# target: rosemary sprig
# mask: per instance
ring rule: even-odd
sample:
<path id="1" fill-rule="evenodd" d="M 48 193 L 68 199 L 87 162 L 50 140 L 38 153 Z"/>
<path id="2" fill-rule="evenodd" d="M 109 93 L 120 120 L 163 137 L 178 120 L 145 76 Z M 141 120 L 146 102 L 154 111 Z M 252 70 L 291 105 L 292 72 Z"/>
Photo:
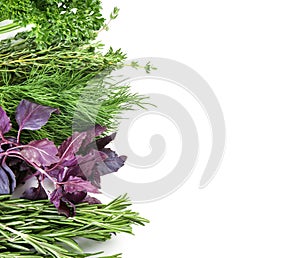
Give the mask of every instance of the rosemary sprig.
<path id="1" fill-rule="evenodd" d="M 120 197 L 107 204 L 101 204 L 91 205 L 83 203 L 76 206 L 77 216 L 67 218 L 57 214 L 55 207 L 46 200 L 32 201 L 21 199 L 11 199 L 7 196 L 0 196 L 0 242 L 1 258 L 16 257 L 51 257 L 58 258 L 87 257 L 92 254 L 84 253 L 74 238 L 79 237 L 100 241 L 105 241 L 111 238 L 112 234 L 120 233 L 122 232 L 132 234 L 132 225 L 145 225 L 148 221 L 129 209 L 130 203 L 126 196 Z M 115 258 L 120 257 L 120 254 L 108 257 Z M 98 253 L 97 257 L 101 257 L 102 253 Z"/>
<path id="2" fill-rule="evenodd" d="M 37 258 L 52 257 L 49 255 L 40 255 L 36 254 L 33 252 L 12 252 L 14 253 L 9 252 L 5 252 L 0 254 L 0 258 Z M 121 258 L 121 254 L 118 254 L 110 256 L 98 256 L 103 254 L 103 252 L 101 252 L 90 254 L 81 254 L 70 252 L 68 252 L 68 256 L 64 256 L 64 258 L 69 257 L 67 258 L 71 257 L 74 258 L 74 257 L 78 258 L 91 257 L 91 256 L 99 258 Z"/>

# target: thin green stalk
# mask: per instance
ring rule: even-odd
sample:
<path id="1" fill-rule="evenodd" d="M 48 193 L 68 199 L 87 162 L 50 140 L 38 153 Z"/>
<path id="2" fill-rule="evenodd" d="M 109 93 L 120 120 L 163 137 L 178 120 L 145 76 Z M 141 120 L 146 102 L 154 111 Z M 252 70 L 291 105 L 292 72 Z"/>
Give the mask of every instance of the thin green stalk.
<path id="1" fill-rule="evenodd" d="M 57 214 L 55 207 L 46 200 L 32 201 L 21 199 L 10 199 L 10 196 L 0 196 L 0 247 L 1 253 L 0 258 L 19 257 L 27 257 L 24 255 L 34 255 L 31 257 L 51 257 L 58 258 L 87 257 L 91 255 L 82 251 L 80 247 L 74 239 L 81 237 L 98 241 L 105 241 L 111 238 L 111 235 L 122 232 L 132 234 L 132 225 L 145 225 L 148 221 L 129 209 L 130 204 L 126 196 L 120 197 L 116 199 L 108 204 L 102 204 L 90 205 L 86 203 L 79 204 L 76 208 L 77 212 L 76 216 L 68 218 Z M 115 258 L 120 257 L 120 254 L 108 257 Z M 100 252 L 97 257 L 102 257 Z"/>
<path id="2" fill-rule="evenodd" d="M 17 23 L 15 22 L 11 22 L 13 23 L 8 23 L 10 24 L 0 26 L 0 34 L 4 34 L 18 29 L 22 27 Z"/>

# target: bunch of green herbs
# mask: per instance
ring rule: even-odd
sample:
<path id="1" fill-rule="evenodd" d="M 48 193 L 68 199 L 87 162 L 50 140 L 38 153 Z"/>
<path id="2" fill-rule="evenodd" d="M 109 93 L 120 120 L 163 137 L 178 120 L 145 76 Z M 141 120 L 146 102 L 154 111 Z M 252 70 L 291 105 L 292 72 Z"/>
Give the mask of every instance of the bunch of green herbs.
<path id="1" fill-rule="evenodd" d="M 61 114 L 52 116 L 47 125 L 38 131 L 32 131 L 22 134 L 22 141 L 27 141 L 47 138 L 58 145 L 74 131 L 84 131 L 87 126 L 98 124 L 106 126 L 109 131 L 116 128 L 119 119 L 123 111 L 145 106 L 145 97 L 131 92 L 128 85 L 122 86 L 110 79 L 111 72 L 125 64 L 126 55 L 120 50 L 106 49 L 101 41 L 95 41 L 100 31 L 108 30 L 108 24 L 118 16 L 119 9 L 115 7 L 107 20 L 103 17 L 102 12 L 101 1 L 97 0 L 80 1 L 76 0 L 27 0 L 21 1 L 7 0 L 0 3 L 0 35 L 10 32 L 16 32 L 16 37 L 0 40 L 0 104 L 7 112 L 8 116 L 13 116 L 18 103 L 24 99 L 43 105 L 59 109 Z M 76 237 L 81 237 L 92 240 L 103 241 L 110 239 L 113 234 L 124 232 L 132 234 L 132 225 L 143 225 L 148 222 L 137 214 L 128 209 L 129 203 L 126 197 L 120 197 L 106 205 L 100 204 L 80 204 L 76 206 L 77 216 L 68 218 L 57 214 L 56 208 L 47 200 L 32 201 L 19 199 L 10 199 L 10 196 L 0 196 L 0 258 L 21 257 L 52 257 L 57 258 L 88 257 L 93 254 L 85 253 L 76 242 Z M 105 258 L 120 258 L 120 254 L 104 257 L 101 252 L 95 256 Z M 17 29 L 23 28 L 30 26 L 29 31 L 17 33 Z M 16 134 L 17 126 L 14 121 L 11 133 Z M 144 69 L 148 72 L 152 67 L 148 63 Z M 132 67 L 137 67 L 137 63 L 132 63 Z"/>
<path id="2" fill-rule="evenodd" d="M 108 240 L 113 235 L 119 233 L 125 233 L 132 234 L 132 225 L 145 225 L 148 221 L 129 209 L 130 203 L 126 196 L 120 197 L 107 204 L 96 204 L 92 205 L 85 203 L 76 205 L 77 216 L 68 218 L 58 215 L 56 209 L 47 200 L 31 201 L 23 199 L 11 199 L 9 195 L 0 196 L 0 258 L 19 257 L 46 257 L 61 258 L 88 257 L 92 255 L 103 258 L 120 258 L 120 254 L 102 257 L 102 252 L 95 254 L 85 253 L 77 242 L 79 237 L 102 242 Z"/>
<path id="3" fill-rule="evenodd" d="M 13 21 L 6 25 L 0 26 L 0 34 L 6 33 L 11 31 L 28 25 L 32 25 L 32 29 L 30 32 L 30 36 L 34 36 L 38 44 L 37 48 L 42 49 L 52 46 L 58 42 L 61 43 L 80 45 L 87 43 L 96 38 L 98 32 L 109 27 L 106 25 L 112 20 L 117 18 L 119 9 L 115 7 L 111 13 L 107 22 L 102 13 L 102 4 L 100 0 L 87 0 L 83 1 L 77 0 L 24 0 L 20 1 L 10 0 L 5 1 L 1 1 L 0 10 L 0 17 L 4 20 L 9 20 Z"/>
<path id="4" fill-rule="evenodd" d="M 62 115 L 53 117 L 45 128 L 37 132 L 24 133 L 24 141 L 28 141 L 47 137 L 58 145 L 75 130 L 86 130 L 86 125 L 99 124 L 108 127 L 108 132 L 115 130 L 122 111 L 146 105 L 145 97 L 131 92 L 129 85 L 121 86 L 116 83 L 110 83 L 106 80 L 111 72 L 124 64 L 126 56 L 120 49 L 114 51 L 112 48 L 104 52 L 104 45 L 99 41 L 92 42 L 97 36 L 96 30 L 107 29 L 107 23 L 100 13 L 101 7 L 100 1 L 94 1 L 89 5 L 82 6 L 82 1 L 40 1 L 26 1 L 22 4 L 14 1 L 7 1 L 0 9 L 6 19 L 14 19 L 23 26 L 27 25 L 33 22 L 36 26 L 30 31 L 19 33 L 13 38 L 0 41 L 0 105 L 7 110 L 8 115 L 12 116 L 17 105 L 23 98 L 36 103 L 60 109 Z M 70 21 L 67 14 L 58 12 L 63 5 L 70 7 L 77 5 L 76 17 L 80 20 Z M 115 19 L 119 13 L 116 7 L 110 15 L 109 21 Z M 98 13 L 98 18 L 88 19 L 91 15 L 87 13 Z M 12 134 L 17 130 L 14 124 Z M 52 23 L 44 23 L 46 18 Z M 76 26 L 80 26 L 80 36 Z"/>

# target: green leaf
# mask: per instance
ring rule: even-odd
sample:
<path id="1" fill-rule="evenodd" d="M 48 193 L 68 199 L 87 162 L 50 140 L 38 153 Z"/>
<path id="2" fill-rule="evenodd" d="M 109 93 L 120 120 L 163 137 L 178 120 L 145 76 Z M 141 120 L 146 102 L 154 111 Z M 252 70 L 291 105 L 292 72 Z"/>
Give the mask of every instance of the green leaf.
<path id="1" fill-rule="evenodd" d="M 55 207 L 46 200 L 35 201 L 31 201 L 23 199 L 8 199 L 0 196 L 0 211 L 2 212 L 0 224 L 0 250 L 2 250 L 0 257 L 9 258 L 24 257 L 24 255 L 41 258 L 50 255 L 58 258 L 89 257 L 91 254 L 83 252 L 80 247 L 74 239 L 76 237 L 81 237 L 98 241 L 106 241 L 114 234 L 123 232 L 132 234 L 132 225 L 145 225 L 148 221 L 129 209 L 130 203 L 126 197 L 120 197 L 107 204 L 100 204 L 90 205 L 85 202 L 76 206 L 77 213 L 76 217 L 67 218 L 63 216 L 52 214 L 57 214 Z M 103 258 L 119 258 L 121 254 L 110 256 L 95 256 Z M 17 221 L 26 223 L 28 229 L 20 223 L 13 223 Z M 21 252 L 15 251 L 10 253 L 6 250 L 12 250 L 12 248 Z M 36 252 L 31 251 L 32 247 Z M 102 255 L 102 252 L 97 254 Z M 17 220 L 15 216 L 18 216 Z"/>
<path id="2" fill-rule="evenodd" d="M 70 238 L 63 238 L 59 237 L 61 238 L 56 238 L 56 240 L 65 244 L 71 248 L 72 249 L 79 252 L 80 253 L 84 252 L 83 251 L 80 247 L 76 241 Z"/>

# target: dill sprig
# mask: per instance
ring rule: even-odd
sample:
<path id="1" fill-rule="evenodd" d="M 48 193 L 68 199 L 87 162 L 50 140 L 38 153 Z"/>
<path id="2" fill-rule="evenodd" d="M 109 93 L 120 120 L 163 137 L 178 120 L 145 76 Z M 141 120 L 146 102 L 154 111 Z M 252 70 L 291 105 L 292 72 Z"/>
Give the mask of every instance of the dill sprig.
<path id="1" fill-rule="evenodd" d="M 112 234 L 123 233 L 132 234 L 132 225 L 144 225 L 149 221 L 127 208 L 131 205 L 126 196 L 117 198 L 108 204 L 97 204 L 91 205 L 86 203 L 78 204 L 76 208 L 77 213 L 75 217 L 67 217 L 57 214 L 56 208 L 46 200 L 32 201 L 21 199 L 11 199 L 7 196 L 0 196 L 0 242 L 1 258 L 16 257 L 49 257 L 60 258 L 87 257 L 92 254 L 83 252 L 81 248 L 75 240 L 78 237 L 99 241 L 105 241 L 111 238 Z M 118 258 L 120 254 L 105 257 Z M 100 252 L 97 257 L 102 257 Z"/>
<path id="2" fill-rule="evenodd" d="M 90 125 L 99 124 L 108 128 L 108 132 L 116 128 L 122 111 L 144 106 L 146 102 L 146 97 L 131 92 L 129 85 L 120 85 L 110 82 L 107 75 L 98 75 L 93 78 L 89 75 L 83 75 L 81 71 L 76 72 L 62 71 L 57 71 L 51 74 L 48 73 L 47 69 L 40 71 L 31 71 L 31 74 L 26 81 L 18 85 L 11 86 L 7 84 L 1 87 L 0 96 L 0 104 L 10 117 L 14 117 L 15 110 L 21 100 L 24 99 L 43 105 L 59 108 L 60 114 L 52 116 L 47 125 L 36 131 L 26 131 L 22 136 L 22 140 L 26 142 L 35 139 L 40 139 L 47 138 L 53 141 L 58 145 L 72 134 L 72 130 L 81 131 L 85 131 Z M 14 134 L 18 127 L 13 122 L 13 129 L 10 133 Z"/>

